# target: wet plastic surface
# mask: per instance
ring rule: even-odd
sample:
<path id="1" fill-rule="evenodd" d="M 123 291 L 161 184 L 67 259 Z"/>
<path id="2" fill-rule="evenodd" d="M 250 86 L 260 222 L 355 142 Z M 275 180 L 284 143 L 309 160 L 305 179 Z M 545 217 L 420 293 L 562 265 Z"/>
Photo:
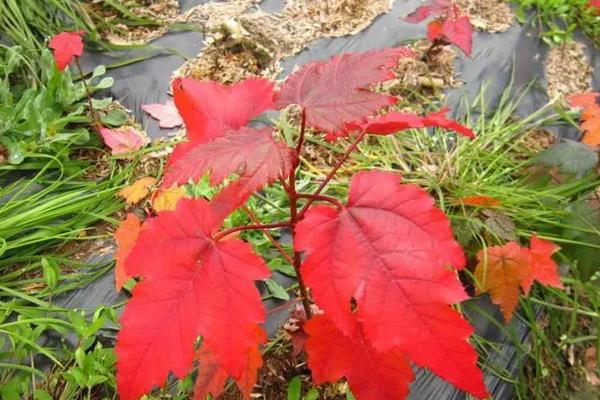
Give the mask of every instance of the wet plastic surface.
<path id="1" fill-rule="evenodd" d="M 483 83 L 487 83 L 486 98 L 492 108 L 514 75 L 514 87 L 519 88 L 534 80 L 538 82 L 525 97 L 518 111 L 524 116 L 544 105 L 548 100 L 544 90 L 543 63 L 548 48 L 539 38 L 534 27 L 517 25 L 502 34 L 475 33 L 472 58 L 460 55 L 457 67 L 464 85 L 448 92 L 446 104 L 460 116 L 464 100 L 475 97 Z M 425 24 L 410 24 L 400 20 L 420 4 L 419 0 L 397 1 L 390 12 L 377 18 L 371 25 L 358 35 L 331 39 L 322 39 L 310 44 L 306 50 L 291 58 L 283 61 L 284 76 L 296 66 L 315 60 L 325 59 L 336 54 L 394 46 L 415 38 L 425 37 Z M 133 112 L 152 138 L 163 136 L 169 131 L 159 129 L 156 122 L 141 112 L 139 105 L 166 101 L 170 73 L 185 61 L 180 56 L 166 53 L 128 66 L 111 70 L 108 74 L 116 78 L 111 94 Z M 511 338 L 477 311 L 484 310 L 502 324 L 502 317 L 497 308 L 485 296 L 465 303 L 466 312 L 479 335 L 497 345 L 497 351 L 490 355 L 490 362 L 498 369 L 514 374 L 519 370 L 522 360 L 517 354 Z M 114 292 L 113 275 L 109 274 L 88 286 L 62 297 L 60 301 L 62 306 L 92 310 L 102 304 L 111 305 L 122 301 L 125 297 Z M 410 400 L 451 400 L 465 399 L 466 395 L 427 371 L 419 370 L 411 391 Z M 197 32 L 178 32 L 168 34 L 154 41 L 153 45 L 176 49 L 189 58 L 198 54 L 202 46 L 202 34 Z M 84 64 L 90 69 L 99 64 L 109 64 L 146 53 L 148 50 L 123 53 L 86 55 Z M 512 385 L 489 372 L 486 375 L 486 384 L 494 399 L 511 399 Z M 528 342 L 529 331 L 516 317 L 506 330 L 523 343 Z M 271 336 L 288 314 L 285 309 L 269 314 L 267 329 Z M 589 52 L 594 72 L 594 87 L 600 86 L 600 54 Z M 276 12 L 283 7 L 284 0 L 265 0 L 261 6 L 263 11 Z M 579 132 L 560 129 L 559 134 L 563 137 L 577 138 Z M 182 0 L 182 10 L 207 1 Z M 269 300 L 266 305 L 269 310 L 281 303 Z M 289 285 L 289 279 L 281 275 L 277 279 Z"/>

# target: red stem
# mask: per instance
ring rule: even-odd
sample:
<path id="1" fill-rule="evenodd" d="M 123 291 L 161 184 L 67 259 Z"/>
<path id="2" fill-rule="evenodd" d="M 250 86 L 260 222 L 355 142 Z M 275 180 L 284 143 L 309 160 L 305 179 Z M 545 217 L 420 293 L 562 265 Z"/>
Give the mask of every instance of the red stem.
<path id="1" fill-rule="evenodd" d="M 311 194 L 299 193 L 298 196 L 299 198 L 303 198 L 311 200 L 312 202 L 317 201 L 323 201 L 328 202 L 334 205 L 340 210 L 344 208 L 343 204 L 338 200 L 332 197 L 324 195 Z"/>
<path id="2" fill-rule="evenodd" d="M 313 194 L 314 196 L 318 196 L 333 177 L 337 172 L 350 155 L 356 148 L 361 141 L 363 140 L 367 133 L 366 131 L 363 131 L 348 148 L 341 158 L 340 158 L 336 164 L 331 170 L 324 180 Z M 304 214 L 315 200 L 316 199 L 309 199 L 307 203 L 303 207 L 298 214 L 298 218 L 302 218 Z"/>
<path id="3" fill-rule="evenodd" d="M 93 126 L 96 130 L 98 134 L 102 126 L 99 119 L 98 115 L 93 107 L 91 91 L 90 90 L 85 79 L 85 76 L 81 67 L 78 57 L 74 57 L 75 63 L 80 74 L 82 82 L 84 86 L 88 102 L 88 107 L 89 107 L 93 122 Z"/>
<path id="4" fill-rule="evenodd" d="M 216 241 L 221 239 L 233 233 L 241 231 L 250 230 L 261 230 L 278 228 L 285 227 L 289 227 L 291 222 L 280 222 L 282 223 L 264 224 L 254 224 L 234 227 L 226 230 L 222 231 L 215 235 L 213 239 Z"/>
<path id="5" fill-rule="evenodd" d="M 281 245 L 267 230 L 263 230 L 263 234 L 281 254 L 291 266 L 294 264 L 294 261 Z M 245 205 L 243 205 L 242 208 L 246 213 L 250 219 L 254 224 L 260 224 L 260 221 L 254 213 Z"/>
<path id="6" fill-rule="evenodd" d="M 301 152 L 304 141 L 304 136 L 306 128 L 306 113 L 304 108 L 302 111 L 300 134 L 296 148 L 296 152 L 298 156 L 294 162 L 293 171 L 289 178 L 288 184 L 286 190 L 289 198 L 290 206 L 290 221 L 292 232 L 292 243 L 294 243 L 295 235 L 295 228 L 299 219 L 297 202 L 299 198 L 295 185 L 296 173 L 300 160 L 299 155 Z M 312 315 L 310 304 L 308 296 L 308 291 L 303 281 L 300 271 L 301 261 L 301 257 L 300 253 L 295 251 L 293 257 L 293 266 L 296 272 L 298 282 L 304 310 L 308 319 L 310 319 Z"/>

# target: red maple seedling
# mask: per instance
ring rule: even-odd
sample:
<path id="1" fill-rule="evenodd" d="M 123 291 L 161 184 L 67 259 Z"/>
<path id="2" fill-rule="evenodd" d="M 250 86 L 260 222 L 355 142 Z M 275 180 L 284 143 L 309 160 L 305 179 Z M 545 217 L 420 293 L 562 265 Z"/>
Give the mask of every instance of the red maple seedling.
<path id="1" fill-rule="evenodd" d="M 432 16 L 436 17 L 427 25 L 427 39 L 433 43 L 425 55 L 431 54 L 442 45 L 453 44 L 462 50 L 466 55 L 471 56 L 472 46 L 473 27 L 470 22 L 468 16 L 461 14 L 457 6 L 450 0 L 429 0 L 428 3 L 419 7 L 404 20 L 411 23 L 419 23 Z"/>
<path id="2" fill-rule="evenodd" d="M 228 183 L 209 201 L 202 198 L 179 200 L 174 211 L 163 211 L 144 221 L 128 254 L 119 253 L 125 276 L 139 277 L 123 315 L 116 345 L 118 390 L 121 400 L 136 400 L 156 387 L 164 385 L 170 373 L 183 379 L 199 364 L 194 397 L 203 400 L 208 393 L 219 395 L 229 377 L 236 382 L 245 399 L 249 399 L 262 363 L 260 347 L 265 341 L 265 313 L 255 281 L 267 279 L 271 273 L 264 260 L 236 232 L 288 228 L 293 236 L 293 253 L 273 242 L 283 259 L 295 269 L 306 321 L 304 346 L 315 383 L 332 382 L 345 377 L 358 400 L 401 399 L 407 397 L 410 382 L 414 379 L 411 363 L 424 367 L 459 388 L 479 398 L 488 397 L 474 347 L 468 341 L 474 329 L 453 306 L 469 298 L 455 272 L 465 267 L 465 256 L 450 227 L 450 221 L 427 192 L 415 185 L 403 183 L 397 173 L 381 171 L 361 171 L 352 178 L 347 201 L 325 194 L 327 186 L 367 135 L 391 135 L 410 128 L 442 127 L 472 139 L 472 130 L 446 117 L 447 110 L 422 116 L 393 112 L 381 115 L 382 109 L 394 104 L 397 98 L 371 90 L 380 82 L 391 78 L 399 58 L 414 56 L 407 48 L 393 48 L 364 53 L 342 54 L 329 60 L 310 63 L 291 75 L 276 93 L 272 82 L 254 78 L 229 86 L 186 78 L 173 81 L 174 100 L 187 130 L 188 141 L 178 145 L 167 162 L 162 188 L 197 180 L 208 174 L 213 185 Z M 351 143 L 312 193 L 299 192 L 296 182 L 307 135 L 323 133 L 330 139 L 346 137 Z M 224 220 L 256 191 L 271 184 L 280 184 L 289 199 L 289 219 L 264 224 L 251 215 L 252 224 L 222 229 Z M 293 148 L 279 139 L 277 129 L 248 127 L 249 120 L 272 108 L 280 109 L 299 106 L 299 128 Z M 310 308 L 316 306 L 324 313 L 315 316 Z"/>

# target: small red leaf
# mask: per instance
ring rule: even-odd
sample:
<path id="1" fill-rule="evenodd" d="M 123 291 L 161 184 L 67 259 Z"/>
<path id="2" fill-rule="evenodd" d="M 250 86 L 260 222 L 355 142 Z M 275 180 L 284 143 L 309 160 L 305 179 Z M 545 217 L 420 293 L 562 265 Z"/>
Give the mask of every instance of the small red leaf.
<path id="1" fill-rule="evenodd" d="M 309 336 L 306 345 L 309 366 L 315 383 L 334 382 L 345 376 L 354 395 L 361 400 L 404 399 L 408 395 L 410 382 L 414 379 L 414 375 L 406 356 L 399 349 L 392 349 L 382 354 L 377 353 L 370 345 L 362 332 L 360 325 L 356 321 L 349 335 L 344 335 L 326 315 L 318 315 L 310 319 L 304 326 Z"/>
<path id="2" fill-rule="evenodd" d="M 82 55 L 83 51 L 83 45 L 82 36 L 85 35 L 85 31 L 79 31 L 75 32 L 62 32 L 54 36 L 49 42 L 49 46 L 53 51 L 54 57 L 58 70 L 62 71 L 72 62 L 74 57 L 78 57 Z"/>
<path id="3" fill-rule="evenodd" d="M 443 35 L 443 25 L 442 21 L 438 20 L 432 20 L 427 26 L 427 36 L 428 40 L 432 42 L 437 39 L 441 38 Z"/>
<path id="4" fill-rule="evenodd" d="M 178 110 L 185 123 L 188 139 L 197 143 L 209 141 L 224 134 L 228 130 L 241 128 L 252 119 L 273 106 L 273 83 L 266 80 L 254 78 L 247 79 L 231 86 L 227 86 L 211 81 L 199 81 L 189 78 L 179 78 L 174 80 L 173 85 L 174 100 Z"/>
<path id="5" fill-rule="evenodd" d="M 473 28 L 467 16 L 459 16 L 455 18 L 453 17 L 445 19 L 442 28 L 444 37 L 451 43 L 454 44 L 462 50 L 466 55 L 470 56 L 472 49 L 472 42 Z"/>
<path id="6" fill-rule="evenodd" d="M 475 137 L 474 132 L 469 128 L 453 120 L 446 118 L 445 115 L 449 110 L 445 108 L 439 111 L 422 117 L 417 115 L 392 111 L 382 116 L 370 119 L 361 124 L 352 123 L 347 125 L 348 129 L 355 129 L 364 130 L 372 134 L 383 135 L 394 134 L 400 131 L 408 129 L 415 129 L 429 127 L 440 127 L 445 129 L 452 130 L 464 136 L 471 138 Z"/>
<path id="7" fill-rule="evenodd" d="M 563 288 L 558 271 L 558 266 L 551 256 L 561 248 L 550 241 L 540 239 L 536 234 L 531 237 L 529 257 L 530 255 L 530 274 L 525 276 L 522 282 L 523 290 L 527 295 L 534 280 L 538 281 L 541 284 L 558 288 Z"/>
<path id="8" fill-rule="evenodd" d="M 567 97 L 570 107 L 575 108 L 586 108 L 591 107 L 598 106 L 597 99 L 600 95 L 600 93 L 594 92 L 590 92 L 588 93 L 574 94 Z"/>
<path id="9" fill-rule="evenodd" d="M 316 129 L 326 132 L 330 139 L 345 135 L 345 123 L 361 120 L 383 107 L 395 104 L 397 98 L 368 90 L 377 83 L 395 77 L 391 69 L 396 66 L 399 58 L 413 55 L 412 51 L 404 47 L 399 47 L 361 53 L 349 53 L 336 56 L 326 61 L 310 63 L 304 66 L 286 80 L 276 97 L 275 108 L 280 109 L 293 104 L 299 105 L 305 110 L 307 124 Z"/>
<path id="10" fill-rule="evenodd" d="M 250 364 L 257 365 L 258 346 L 263 342 L 264 336 L 257 333 L 265 317 L 259 292 L 253 282 L 269 277 L 269 269 L 262 259 L 255 255 L 248 244 L 237 239 L 217 241 L 211 238 L 223 221 L 215 216 L 210 204 L 202 199 L 181 199 L 174 211 L 166 211 L 153 218 L 147 219 L 138 238 L 125 262 L 128 275 L 140 275 L 142 279 L 133 290 L 133 297 L 128 303 L 121 319 L 121 329 L 117 338 L 117 384 L 121 400 L 136 400 L 157 385 L 162 385 L 171 371 L 178 377 L 184 377 L 192 368 L 195 342 L 199 335 L 220 367 L 236 380 L 242 380 L 246 388 L 252 376 Z"/>
<path id="11" fill-rule="evenodd" d="M 467 196 L 461 197 L 452 201 L 452 205 L 461 205 L 481 207 L 495 207 L 499 206 L 503 203 L 494 197 L 482 195 L 475 195 L 471 196 Z"/>
<path id="12" fill-rule="evenodd" d="M 146 141 L 139 132 L 133 128 L 130 127 L 126 128 L 111 129 L 103 128 L 99 130 L 105 144 L 111 149 L 111 154 L 116 155 L 130 152 L 138 150 L 146 144 Z"/>
<path id="13" fill-rule="evenodd" d="M 345 335 L 352 335 L 355 317 L 362 325 L 365 336 L 377 351 L 385 352 L 397 347 L 416 363 L 426 367 L 453 384 L 479 397 L 486 397 L 481 371 L 476 366 L 477 354 L 467 341 L 473 330 L 450 305 L 468 298 L 454 271 L 448 267 L 464 268 L 465 260 L 462 249 L 453 236 L 448 218 L 434 205 L 434 200 L 423 190 L 414 185 L 401 184 L 399 176 L 385 172 L 364 172 L 356 175 L 352 180 L 347 208 L 340 211 L 326 206 L 317 206 L 309 210 L 296 228 L 295 249 L 306 253 L 301 269 L 305 283 L 311 287 L 316 303 Z M 354 301 L 356 308 L 352 313 Z"/>
<path id="14" fill-rule="evenodd" d="M 130 277 L 125 270 L 125 260 L 137 240 L 141 227 L 141 222 L 137 216 L 132 213 L 128 213 L 126 219 L 121 222 L 114 233 L 113 237 L 117 246 L 115 257 L 116 262 L 115 269 L 115 289 L 118 292 Z"/>
<path id="15" fill-rule="evenodd" d="M 223 370 L 215 360 L 209 349 L 203 345 L 199 350 L 197 355 L 199 367 L 198 368 L 198 374 L 194 386 L 194 400 L 205 400 L 210 393 L 213 398 L 217 398 L 223 392 L 225 383 L 229 377 L 226 371 Z"/>
<path id="16" fill-rule="evenodd" d="M 440 15 L 446 13 L 450 10 L 452 5 L 450 0 L 430 0 L 428 3 L 419 7 L 404 20 L 410 23 L 418 23 L 423 21 L 431 16 L 435 16 Z"/>
<path id="17" fill-rule="evenodd" d="M 150 116 L 159 121 L 159 127 L 164 128 L 172 128 L 180 126 L 183 124 L 183 120 L 179 114 L 176 107 L 174 102 L 171 100 L 167 100 L 166 104 L 146 104 L 141 106 L 142 110 L 149 114 Z"/>

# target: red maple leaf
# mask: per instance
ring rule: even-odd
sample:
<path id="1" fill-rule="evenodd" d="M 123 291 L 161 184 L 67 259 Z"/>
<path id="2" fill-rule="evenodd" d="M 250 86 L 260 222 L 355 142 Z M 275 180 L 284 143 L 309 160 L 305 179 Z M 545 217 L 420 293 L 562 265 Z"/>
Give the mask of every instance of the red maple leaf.
<path id="1" fill-rule="evenodd" d="M 210 204 L 202 199 L 181 199 L 174 211 L 166 211 L 146 220 L 135 244 L 126 260 L 126 271 L 131 276 L 139 276 L 143 279 L 133 288 L 133 297 L 128 303 L 121 319 L 121 329 L 117 338 L 117 382 L 120 398 L 126 400 L 137 399 L 156 385 L 163 385 L 170 371 L 181 378 L 190 372 L 193 363 L 195 342 L 199 335 L 218 364 L 228 375 L 243 382 L 248 379 L 249 364 L 260 365 L 255 359 L 249 359 L 248 354 L 257 354 L 259 345 L 265 337 L 256 333 L 265 318 L 260 295 L 253 281 L 269 277 L 269 269 L 261 258 L 253 253 L 251 246 L 240 240 L 214 240 L 212 236 L 223 221 L 215 216 Z"/>
<path id="2" fill-rule="evenodd" d="M 318 315 L 310 319 L 305 325 L 308 338 L 305 346 L 308 356 L 308 364 L 315 383 L 334 382 L 345 376 L 354 395 L 360 400 L 404 399 L 408 395 L 410 382 L 414 379 L 414 375 L 406 355 L 401 351 L 394 348 L 382 354 L 376 352 L 365 337 L 361 329 L 361 325 L 354 320 L 351 331 L 345 336 L 326 315 Z"/>
<path id="3" fill-rule="evenodd" d="M 82 36 L 85 35 L 85 31 L 78 31 L 76 32 L 62 32 L 52 37 L 49 43 L 49 46 L 53 51 L 54 58 L 59 71 L 63 71 L 74 59 L 72 58 L 81 56 L 83 52 L 83 45 Z"/>
<path id="4" fill-rule="evenodd" d="M 370 119 L 360 124 L 354 123 L 347 124 L 348 129 L 365 131 L 371 134 L 383 135 L 394 134 L 402 130 L 423 128 L 430 127 L 440 127 L 445 129 L 452 130 L 464 136 L 471 138 L 475 137 L 474 132 L 469 128 L 453 120 L 446 118 L 445 115 L 449 110 L 445 108 L 437 112 L 431 113 L 423 117 L 412 114 L 404 113 L 393 111 L 381 116 Z"/>
<path id="5" fill-rule="evenodd" d="M 428 368 L 454 385 L 479 397 L 486 397 L 481 371 L 476 366 L 477 354 L 467 340 L 474 330 L 451 306 L 468 298 L 454 271 L 448 267 L 464 268 L 465 259 L 462 249 L 453 236 L 449 221 L 442 211 L 435 207 L 433 198 L 415 185 L 401 184 L 399 175 L 386 172 L 364 172 L 355 175 L 351 183 L 348 205 L 340 211 L 327 206 L 317 206 L 309 210 L 296 228 L 295 249 L 306 254 L 301 270 L 305 283 L 310 286 L 316 303 L 344 334 L 351 336 L 354 328 L 354 318 L 362 324 L 364 335 L 376 351 L 384 353 L 396 347 L 417 364 Z"/>
<path id="6" fill-rule="evenodd" d="M 239 177 L 221 198 L 231 202 L 230 211 L 243 203 L 251 193 L 274 181 L 280 177 L 285 178 L 290 175 L 295 155 L 294 150 L 284 144 L 273 139 L 271 128 L 255 129 L 245 127 L 235 131 L 229 131 L 225 134 L 207 143 L 185 143 L 177 147 L 169 159 L 162 186 L 169 187 L 174 184 L 184 184 L 190 180 L 199 180 L 205 173 L 210 171 L 210 183 L 215 186 L 232 174 L 237 173 Z"/>
<path id="7" fill-rule="evenodd" d="M 151 116 L 159 121 L 159 127 L 164 128 L 172 128 L 180 126 L 183 124 L 183 120 L 179 114 L 173 100 L 166 100 L 168 101 L 164 104 L 155 103 L 151 104 L 145 104 L 141 106 L 142 110 L 149 114 Z"/>
<path id="8" fill-rule="evenodd" d="M 189 141 L 198 143 L 209 141 L 222 135 L 228 130 L 241 128 L 251 120 L 273 106 L 273 83 L 264 79 L 250 78 L 231 86 L 227 86 L 211 81 L 199 81 L 189 78 L 179 78 L 174 80 L 173 85 L 174 100 L 180 115 L 184 121 Z"/>
<path id="9" fill-rule="evenodd" d="M 529 261 L 531 269 L 530 274 L 525 276 L 521 283 L 525 294 L 528 294 L 531 286 L 534 280 L 544 285 L 559 288 L 563 288 L 558 271 L 558 266 L 551 256 L 561 248 L 552 242 L 540 238 L 534 234 L 531 238 L 530 244 Z"/>
<path id="10" fill-rule="evenodd" d="M 396 104 L 396 97 L 373 92 L 369 90 L 376 83 L 393 78 L 394 74 L 390 69 L 397 65 L 398 58 L 413 55 L 412 51 L 404 47 L 399 47 L 361 53 L 349 53 L 336 56 L 326 61 L 309 63 L 293 74 L 286 80 L 276 97 L 275 108 L 281 109 L 293 104 L 301 106 L 305 111 L 307 124 L 316 129 L 326 132 L 330 139 L 346 134 L 345 123 L 362 120 L 385 106 Z"/>

